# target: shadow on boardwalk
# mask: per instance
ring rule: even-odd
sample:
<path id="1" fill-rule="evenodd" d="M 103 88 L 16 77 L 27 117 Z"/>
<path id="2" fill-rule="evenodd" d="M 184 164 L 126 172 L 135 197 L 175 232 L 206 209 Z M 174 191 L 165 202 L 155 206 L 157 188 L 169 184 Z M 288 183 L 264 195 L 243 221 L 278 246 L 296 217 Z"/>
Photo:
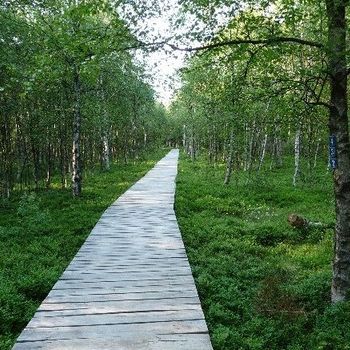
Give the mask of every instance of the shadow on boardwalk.
<path id="1" fill-rule="evenodd" d="M 212 350 L 206 325 L 176 219 L 173 207 L 174 203 L 175 179 L 177 172 L 178 150 L 173 150 L 144 177 L 134 185 L 112 205 L 105 212 L 86 241 L 20 336 L 13 349 L 74 349 L 105 350 L 109 349 L 182 350 Z"/>

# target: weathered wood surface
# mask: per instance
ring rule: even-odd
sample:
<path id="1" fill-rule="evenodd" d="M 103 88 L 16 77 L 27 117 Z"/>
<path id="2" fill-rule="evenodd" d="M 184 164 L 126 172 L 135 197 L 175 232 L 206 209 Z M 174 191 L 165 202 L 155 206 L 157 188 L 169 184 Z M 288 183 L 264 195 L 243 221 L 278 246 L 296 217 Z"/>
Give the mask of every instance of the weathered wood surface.
<path id="1" fill-rule="evenodd" d="M 133 186 L 112 205 L 105 212 L 86 241 L 18 339 L 14 349 L 68 349 L 105 350 L 109 349 L 128 350 L 212 350 L 207 328 L 174 212 L 175 179 L 177 171 L 178 150 L 173 150 L 164 158 L 144 177 Z"/>

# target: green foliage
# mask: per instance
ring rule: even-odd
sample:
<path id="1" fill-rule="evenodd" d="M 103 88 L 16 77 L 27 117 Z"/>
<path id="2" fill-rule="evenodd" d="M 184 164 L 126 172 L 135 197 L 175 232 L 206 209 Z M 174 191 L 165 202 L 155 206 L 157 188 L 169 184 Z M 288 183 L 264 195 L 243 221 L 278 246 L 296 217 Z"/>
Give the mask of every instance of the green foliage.
<path id="1" fill-rule="evenodd" d="M 311 343 L 316 349 L 329 350 L 334 350 L 339 349 L 346 350 L 350 349 L 350 334 L 349 330 L 350 318 L 350 303 L 339 303 L 341 304 L 328 306 L 324 313 L 317 318 L 314 334 L 315 336 Z"/>
<path id="2" fill-rule="evenodd" d="M 16 337 L 28 322 L 41 302 L 49 292 L 52 287 L 76 253 L 105 209 L 134 182 L 146 173 L 166 151 L 160 150 L 144 156 L 144 159 L 130 164 L 113 164 L 110 172 L 95 172 L 87 175 L 85 181 L 85 191 L 81 198 L 72 198 L 69 190 L 58 190 L 58 183 L 53 184 L 53 189 L 23 194 L 17 192 L 9 201 L 3 201 L 0 207 L 1 212 L 0 219 L 0 349 L 10 349 Z"/>
<path id="3" fill-rule="evenodd" d="M 314 170 L 314 177 L 318 179 L 311 184 L 301 183 L 299 188 L 291 188 L 290 177 L 293 171 L 292 163 L 287 160 L 282 169 L 262 172 L 256 177 L 242 171 L 235 171 L 231 186 L 222 185 L 224 169 L 221 165 L 211 166 L 203 158 L 194 163 L 182 156 L 177 180 L 176 211 L 215 350 L 253 349 L 258 350 L 349 349 L 349 302 L 335 307 L 330 305 L 331 262 L 332 254 L 332 230 L 299 231 L 290 227 L 286 219 L 291 212 L 296 212 L 315 221 L 330 223 L 334 221 L 333 202 L 329 176 L 324 170 L 324 165 Z"/>
<path id="4" fill-rule="evenodd" d="M 28 229 L 36 230 L 39 224 L 44 232 L 51 226 L 51 218 L 49 214 L 48 210 L 42 208 L 40 199 L 35 192 L 27 194 L 26 192 L 23 196 L 22 194 L 17 211 L 17 213 L 19 220 L 18 220 L 20 224 Z"/>
<path id="5" fill-rule="evenodd" d="M 155 94 L 149 83 L 141 63 L 134 59 L 134 53 L 129 48 L 139 44 L 125 21 L 121 18 L 119 6 L 123 5 L 124 1 L 112 5 L 107 1 L 90 0 L 79 2 L 51 1 L 40 2 L 34 6 L 29 2 L 7 2 L 0 5 L 0 21 L 3 29 L 0 40 L 0 196 L 8 197 L 14 188 L 28 189 L 50 187 L 51 177 L 60 173 L 63 186 L 70 176 L 73 119 L 77 111 L 82 119 L 79 128 L 80 136 L 81 161 L 85 170 L 95 167 L 100 161 L 102 167 L 108 168 L 107 160 L 120 159 L 128 160 L 143 157 L 141 153 L 165 141 L 165 131 L 161 128 L 165 122 L 165 108 L 155 101 Z"/>

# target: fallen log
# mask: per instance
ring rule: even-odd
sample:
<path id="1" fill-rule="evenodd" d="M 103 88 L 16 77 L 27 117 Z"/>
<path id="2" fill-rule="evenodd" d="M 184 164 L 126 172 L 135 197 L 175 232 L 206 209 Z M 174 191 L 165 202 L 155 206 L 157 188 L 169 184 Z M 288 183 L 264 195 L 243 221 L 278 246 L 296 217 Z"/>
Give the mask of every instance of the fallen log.
<path id="1" fill-rule="evenodd" d="M 327 224 L 320 222 L 314 222 L 294 213 L 293 213 L 288 216 L 288 221 L 290 225 L 294 228 L 300 229 L 319 228 L 323 229 L 334 228 L 334 224 Z"/>

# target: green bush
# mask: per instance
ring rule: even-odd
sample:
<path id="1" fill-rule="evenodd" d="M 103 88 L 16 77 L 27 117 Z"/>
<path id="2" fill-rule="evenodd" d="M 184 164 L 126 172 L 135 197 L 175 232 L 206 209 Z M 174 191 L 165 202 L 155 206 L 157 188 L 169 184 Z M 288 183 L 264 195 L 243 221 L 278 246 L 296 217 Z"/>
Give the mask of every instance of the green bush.
<path id="1" fill-rule="evenodd" d="M 5 350 L 10 349 L 18 335 L 32 317 L 35 311 L 76 253 L 105 209 L 134 182 L 142 176 L 165 154 L 166 150 L 161 150 L 149 156 L 149 160 L 138 161 L 133 164 L 113 164 L 111 171 L 106 173 L 96 172 L 85 177 L 83 193 L 80 198 L 72 198 L 71 190 L 58 190 L 58 183 L 53 182 L 53 189 L 27 193 L 14 193 L 11 199 L 0 203 L 1 208 L 0 225 L 0 349 Z"/>
<path id="2" fill-rule="evenodd" d="M 208 325 L 213 345 L 215 350 L 311 350 L 326 349 L 343 350 L 350 349 L 350 310 L 347 303 L 334 307 L 330 303 L 331 264 L 333 247 L 331 230 L 295 230 L 286 222 L 290 213 L 300 213 L 309 219 L 326 223 L 334 221 L 331 176 L 321 169 L 316 175 L 318 180 L 293 188 L 291 182 L 293 172 L 292 163 L 272 172 L 261 172 L 258 176 L 235 171 L 232 182 L 228 187 L 223 185 L 224 167 L 210 167 L 204 158 L 193 164 L 182 155 L 180 162 L 176 196 L 176 212 Z"/>
<path id="3" fill-rule="evenodd" d="M 19 219 L 19 223 L 28 230 L 37 231 L 39 226 L 44 232 L 51 224 L 51 218 L 48 210 L 42 208 L 41 201 L 35 192 L 30 193 L 24 193 L 21 197 L 17 211 L 17 214 Z"/>

